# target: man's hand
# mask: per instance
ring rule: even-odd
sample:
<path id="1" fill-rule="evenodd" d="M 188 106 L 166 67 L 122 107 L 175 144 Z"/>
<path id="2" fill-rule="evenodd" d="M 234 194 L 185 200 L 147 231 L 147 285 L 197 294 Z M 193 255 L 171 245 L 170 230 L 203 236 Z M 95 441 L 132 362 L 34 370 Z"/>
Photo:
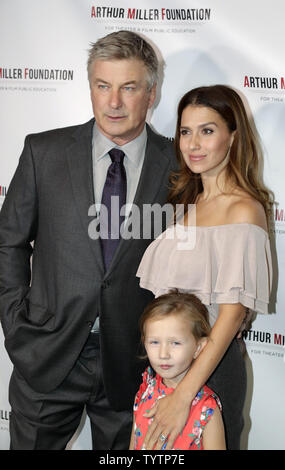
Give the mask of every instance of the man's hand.
<path id="1" fill-rule="evenodd" d="M 154 417 L 153 421 L 149 428 L 144 441 L 143 448 L 147 450 L 159 450 L 163 447 L 164 449 L 171 450 L 176 439 L 186 424 L 189 413 L 191 403 L 188 403 L 180 397 L 177 390 L 171 394 L 159 400 L 155 406 L 143 415 L 148 418 Z"/>

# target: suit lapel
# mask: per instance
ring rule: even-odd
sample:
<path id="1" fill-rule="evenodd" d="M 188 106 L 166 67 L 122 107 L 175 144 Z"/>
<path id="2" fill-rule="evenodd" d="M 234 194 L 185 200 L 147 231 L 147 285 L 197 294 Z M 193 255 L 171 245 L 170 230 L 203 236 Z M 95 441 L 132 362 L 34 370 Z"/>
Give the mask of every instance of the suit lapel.
<path id="1" fill-rule="evenodd" d="M 94 253 L 98 268 L 102 275 L 104 271 L 101 249 L 100 240 L 90 238 L 88 231 L 92 219 L 90 215 L 90 209 L 94 204 L 93 170 L 92 163 L 92 138 L 94 119 L 93 119 L 81 127 L 77 128 L 73 136 L 74 140 L 72 144 L 67 149 L 67 158 L 75 202 L 84 232 L 87 238 L 92 251 Z"/>
<path id="2" fill-rule="evenodd" d="M 104 268 L 100 240 L 90 238 L 88 231 L 92 219 L 90 215 L 90 209 L 94 204 L 93 170 L 92 161 L 92 143 L 94 119 L 76 129 L 73 135 L 73 141 L 66 151 L 69 170 L 73 189 L 74 199 L 84 232 L 95 258 L 99 272 L 104 276 Z M 139 209 L 142 215 L 144 204 L 153 204 L 159 191 L 166 174 L 170 169 L 171 162 L 164 152 L 164 146 L 161 146 L 161 139 L 147 125 L 148 138 L 145 157 L 139 182 L 135 196 L 134 203 Z M 121 258 L 130 247 L 131 240 L 126 240 L 122 238 L 110 265 L 107 272 L 105 272 L 105 278 Z M 140 222 L 142 225 L 142 216 Z"/>
<path id="3" fill-rule="evenodd" d="M 137 190 L 135 195 L 134 202 L 141 210 L 144 204 L 151 204 L 156 200 L 156 196 L 160 189 L 161 183 L 165 176 L 166 171 L 168 171 L 171 163 L 169 159 L 164 152 L 164 147 L 161 147 L 161 143 L 158 139 L 156 134 L 147 125 L 148 139 L 145 158 Z"/>

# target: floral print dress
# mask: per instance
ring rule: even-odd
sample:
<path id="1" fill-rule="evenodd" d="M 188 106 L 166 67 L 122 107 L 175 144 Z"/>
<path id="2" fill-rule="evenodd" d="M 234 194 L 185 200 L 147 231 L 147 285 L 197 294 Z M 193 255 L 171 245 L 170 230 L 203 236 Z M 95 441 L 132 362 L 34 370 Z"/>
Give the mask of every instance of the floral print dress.
<path id="1" fill-rule="evenodd" d="M 192 403 L 187 422 L 183 430 L 177 438 L 173 445 L 172 449 L 179 450 L 203 450 L 203 431 L 210 420 L 217 405 L 221 410 L 221 404 L 219 399 L 215 394 L 208 386 L 204 385 L 198 393 Z M 134 450 L 143 450 L 143 441 L 149 426 L 152 422 L 152 418 L 147 418 L 143 416 L 158 400 L 173 392 L 174 388 L 169 388 L 164 385 L 161 377 L 153 371 L 149 366 L 143 374 L 143 381 L 135 398 L 134 407 L 134 421 L 135 439 Z"/>

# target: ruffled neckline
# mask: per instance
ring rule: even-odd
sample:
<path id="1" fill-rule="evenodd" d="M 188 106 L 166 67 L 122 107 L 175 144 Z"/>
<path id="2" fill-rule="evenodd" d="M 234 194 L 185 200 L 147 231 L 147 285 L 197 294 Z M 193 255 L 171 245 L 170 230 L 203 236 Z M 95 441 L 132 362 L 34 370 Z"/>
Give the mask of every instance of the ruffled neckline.
<path id="1" fill-rule="evenodd" d="M 223 228 L 238 227 L 243 227 L 241 226 L 247 227 L 251 227 L 261 231 L 262 232 L 268 237 L 268 233 L 266 230 L 259 226 L 255 224 L 249 223 L 240 223 L 224 224 L 208 226 L 201 226 L 197 225 L 195 226 L 187 225 L 179 223 L 176 223 L 176 224 L 169 227 L 169 228 L 173 227 L 177 227 L 182 229 L 185 231 L 195 228 L 196 229 L 210 229 L 208 230 L 215 229 Z"/>
<path id="2" fill-rule="evenodd" d="M 137 275 L 140 279 L 140 286 L 153 292 L 156 297 L 166 293 L 175 288 L 179 290 L 194 293 L 206 305 L 242 303 L 246 308 L 262 313 L 268 313 L 269 298 L 272 281 L 272 266 L 269 235 L 261 226 L 248 223 L 218 225 L 214 226 L 189 226 L 180 224 L 171 226 L 149 245 L 138 268 Z"/>

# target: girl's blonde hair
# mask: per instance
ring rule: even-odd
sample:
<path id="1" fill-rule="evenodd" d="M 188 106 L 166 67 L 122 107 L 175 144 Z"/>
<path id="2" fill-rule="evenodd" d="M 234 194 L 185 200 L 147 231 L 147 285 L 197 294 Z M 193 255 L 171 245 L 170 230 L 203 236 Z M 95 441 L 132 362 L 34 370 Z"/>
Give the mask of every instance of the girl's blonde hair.
<path id="1" fill-rule="evenodd" d="M 143 313 L 140 320 L 141 341 L 143 345 L 145 341 L 145 330 L 146 322 L 155 318 L 163 318 L 174 314 L 182 316 L 190 322 L 192 333 L 196 340 L 209 336 L 211 328 L 209 322 L 208 310 L 196 296 L 192 294 L 178 292 L 178 290 L 174 290 L 158 297 L 148 304 Z"/>

